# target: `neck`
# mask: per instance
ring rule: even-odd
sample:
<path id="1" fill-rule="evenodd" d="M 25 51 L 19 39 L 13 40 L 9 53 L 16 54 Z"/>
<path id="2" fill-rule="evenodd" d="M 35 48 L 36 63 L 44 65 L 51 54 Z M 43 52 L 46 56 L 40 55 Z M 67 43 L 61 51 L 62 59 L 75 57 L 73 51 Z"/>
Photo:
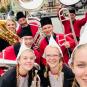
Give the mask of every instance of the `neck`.
<path id="1" fill-rule="evenodd" d="M 50 68 L 51 73 L 55 75 L 59 75 L 62 70 L 62 63 L 61 61 L 58 65 L 52 68 Z"/>
<path id="2" fill-rule="evenodd" d="M 59 73 L 59 68 L 57 67 L 53 67 L 55 68 L 51 68 L 50 70 L 53 75 L 58 75 Z"/>
<path id="3" fill-rule="evenodd" d="M 23 69 L 20 65 L 19 68 L 19 75 L 25 77 L 27 75 L 28 71 Z"/>

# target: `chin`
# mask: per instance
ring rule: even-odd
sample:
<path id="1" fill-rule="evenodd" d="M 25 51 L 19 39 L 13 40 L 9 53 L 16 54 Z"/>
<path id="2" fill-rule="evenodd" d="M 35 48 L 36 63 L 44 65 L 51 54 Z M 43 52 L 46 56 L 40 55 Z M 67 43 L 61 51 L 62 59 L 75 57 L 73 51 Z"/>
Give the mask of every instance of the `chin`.
<path id="1" fill-rule="evenodd" d="M 33 68 L 28 68 L 25 70 L 29 71 Z"/>

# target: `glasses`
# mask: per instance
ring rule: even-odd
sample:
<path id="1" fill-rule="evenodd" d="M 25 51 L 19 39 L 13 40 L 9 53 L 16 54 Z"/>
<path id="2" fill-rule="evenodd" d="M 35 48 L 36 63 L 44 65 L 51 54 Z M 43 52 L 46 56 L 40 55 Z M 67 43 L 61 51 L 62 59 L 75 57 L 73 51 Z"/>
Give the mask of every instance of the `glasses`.
<path id="1" fill-rule="evenodd" d="M 55 54 L 53 55 L 46 55 L 47 58 L 54 57 L 61 57 L 59 55 Z"/>

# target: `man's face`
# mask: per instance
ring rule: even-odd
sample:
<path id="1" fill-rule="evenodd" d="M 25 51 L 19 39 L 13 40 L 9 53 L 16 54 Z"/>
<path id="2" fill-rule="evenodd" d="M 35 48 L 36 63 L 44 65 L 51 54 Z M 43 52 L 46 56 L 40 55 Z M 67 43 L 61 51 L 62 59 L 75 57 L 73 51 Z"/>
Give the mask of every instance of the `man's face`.
<path id="1" fill-rule="evenodd" d="M 73 22 L 75 19 L 76 15 L 74 13 L 70 13 L 71 19 Z"/>
<path id="2" fill-rule="evenodd" d="M 53 26 L 50 24 L 46 24 L 48 25 L 44 25 L 42 28 L 43 33 L 47 36 L 50 36 L 52 34 L 53 30 Z"/>
<path id="3" fill-rule="evenodd" d="M 24 36 L 21 41 L 22 43 L 24 38 L 24 42 L 27 47 L 31 48 L 33 43 L 33 37 L 31 36 Z"/>
<path id="4" fill-rule="evenodd" d="M 22 27 L 25 27 L 27 25 L 27 21 L 25 17 L 23 17 L 19 19 L 18 22 Z"/>

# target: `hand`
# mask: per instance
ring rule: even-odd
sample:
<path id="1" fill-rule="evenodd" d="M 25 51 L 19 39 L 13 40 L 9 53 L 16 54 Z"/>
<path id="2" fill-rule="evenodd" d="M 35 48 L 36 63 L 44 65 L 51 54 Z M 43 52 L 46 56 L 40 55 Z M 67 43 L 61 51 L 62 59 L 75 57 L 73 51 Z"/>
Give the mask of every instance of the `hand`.
<path id="1" fill-rule="evenodd" d="M 66 41 L 62 44 L 67 48 L 71 47 L 70 46 L 70 43 L 67 41 Z"/>

